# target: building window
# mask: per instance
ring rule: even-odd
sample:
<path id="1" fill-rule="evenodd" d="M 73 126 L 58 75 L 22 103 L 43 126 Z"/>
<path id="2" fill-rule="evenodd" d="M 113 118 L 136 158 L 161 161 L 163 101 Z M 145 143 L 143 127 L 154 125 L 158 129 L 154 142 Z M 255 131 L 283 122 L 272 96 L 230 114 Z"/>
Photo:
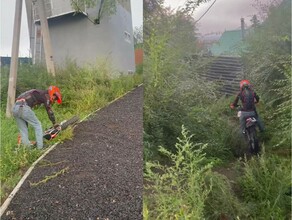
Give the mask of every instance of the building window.
<path id="1" fill-rule="evenodd" d="M 131 43 L 131 37 L 130 32 L 129 34 L 126 30 L 124 33 L 124 38 L 126 42 Z"/>

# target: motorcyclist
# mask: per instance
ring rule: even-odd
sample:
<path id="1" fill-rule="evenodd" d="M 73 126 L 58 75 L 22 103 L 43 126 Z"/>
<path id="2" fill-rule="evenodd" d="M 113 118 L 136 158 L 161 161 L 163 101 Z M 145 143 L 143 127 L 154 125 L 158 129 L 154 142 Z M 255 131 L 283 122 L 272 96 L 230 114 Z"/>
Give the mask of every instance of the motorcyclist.
<path id="1" fill-rule="evenodd" d="M 240 91 L 237 95 L 233 103 L 230 104 L 230 108 L 233 109 L 238 106 L 238 101 L 241 100 L 242 104 L 242 106 L 240 118 L 240 128 L 243 134 L 245 133 L 245 122 L 247 117 L 254 117 L 257 119 L 257 123 L 260 131 L 264 131 L 264 128 L 260 118 L 256 110 L 255 103 L 259 103 L 259 96 L 253 90 L 249 81 L 245 79 L 240 82 Z"/>
<path id="2" fill-rule="evenodd" d="M 44 104 L 46 110 L 49 118 L 53 124 L 54 127 L 58 127 L 57 126 L 53 110 L 52 111 L 51 105 L 55 102 L 62 104 L 62 98 L 60 90 L 57 86 L 48 86 L 50 87 L 46 90 L 33 89 L 25 92 L 18 96 L 15 103 L 12 111 L 17 123 L 18 128 L 21 136 L 21 142 L 25 145 L 30 147 L 31 143 L 28 136 L 28 124 L 32 125 L 35 131 L 36 143 L 38 149 L 43 149 L 43 133 L 42 126 L 32 109 L 34 106 Z"/>

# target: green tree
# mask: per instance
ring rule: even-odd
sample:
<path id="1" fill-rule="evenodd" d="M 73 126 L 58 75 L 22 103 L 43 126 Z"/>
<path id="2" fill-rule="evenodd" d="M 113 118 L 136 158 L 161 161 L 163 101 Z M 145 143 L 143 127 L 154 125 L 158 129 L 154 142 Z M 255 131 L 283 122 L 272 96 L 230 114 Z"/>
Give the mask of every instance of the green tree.
<path id="1" fill-rule="evenodd" d="M 257 17 L 257 15 L 253 15 L 251 20 L 250 20 L 252 24 L 252 27 L 255 28 L 259 26 L 260 22 Z"/>
<path id="2" fill-rule="evenodd" d="M 97 14 L 93 21 L 95 24 L 99 24 L 102 17 L 106 15 L 111 15 L 116 13 L 117 1 L 119 0 L 100 0 L 100 2 L 95 0 L 71 0 L 71 5 L 76 12 L 77 13 L 85 13 L 85 9 L 88 8 L 93 8 L 98 7 L 99 9 Z"/>
<path id="3" fill-rule="evenodd" d="M 291 0 L 285 0 L 277 6 L 273 5 L 269 8 L 267 19 L 257 28 L 250 35 L 247 39 L 248 44 L 247 49 L 243 55 L 245 62 L 245 67 L 248 74 L 248 78 L 252 80 L 260 94 L 264 103 L 266 103 L 266 122 L 268 130 L 271 134 L 270 137 L 275 140 L 272 142 L 288 147 L 291 145 L 291 64 Z"/>
<path id="4" fill-rule="evenodd" d="M 211 0 L 187 0 L 182 10 L 186 13 L 190 15 L 192 15 L 196 8 L 203 3 L 206 3 L 210 1 Z"/>
<path id="5" fill-rule="evenodd" d="M 190 121 L 188 115 L 192 108 L 199 105 L 207 100 L 211 101 L 214 97 L 209 85 L 200 78 L 198 68 L 204 63 L 199 59 L 193 59 L 198 52 L 195 30 L 194 19 L 189 15 L 180 10 L 176 11 L 163 7 L 161 2 L 152 0 L 150 1 L 144 1 L 144 8 L 146 16 L 144 20 L 144 36 L 145 64 L 143 72 L 145 89 L 144 102 L 144 122 L 145 140 L 146 146 L 153 146 L 152 150 L 156 150 L 155 146 L 159 145 L 168 146 L 170 149 L 174 144 L 179 133 L 181 124 L 189 125 Z"/>

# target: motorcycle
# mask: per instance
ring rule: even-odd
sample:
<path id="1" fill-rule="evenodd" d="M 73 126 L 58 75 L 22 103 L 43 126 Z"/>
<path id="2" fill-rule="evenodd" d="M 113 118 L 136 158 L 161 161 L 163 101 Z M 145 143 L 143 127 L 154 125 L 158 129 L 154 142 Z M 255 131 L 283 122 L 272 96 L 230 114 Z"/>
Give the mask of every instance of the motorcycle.
<path id="1" fill-rule="evenodd" d="M 257 155 L 260 151 L 259 140 L 257 136 L 257 121 L 256 117 L 252 116 L 249 116 L 245 118 L 245 130 L 244 134 L 246 139 L 247 140 L 250 152 L 253 155 Z M 239 119 L 241 116 L 241 110 L 239 110 L 237 115 Z"/>

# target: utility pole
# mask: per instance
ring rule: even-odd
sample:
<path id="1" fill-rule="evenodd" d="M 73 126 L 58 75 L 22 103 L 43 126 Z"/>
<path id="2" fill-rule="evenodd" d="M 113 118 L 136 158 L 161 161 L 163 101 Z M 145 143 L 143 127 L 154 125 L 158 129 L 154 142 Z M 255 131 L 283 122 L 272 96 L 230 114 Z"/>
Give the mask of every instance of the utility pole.
<path id="1" fill-rule="evenodd" d="M 41 26 L 41 31 L 43 39 L 44 50 L 46 62 L 47 70 L 50 73 L 55 77 L 55 70 L 53 58 L 53 54 L 51 45 L 51 41 L 50 37 L 48 24 L 45 7 L 44 0 L 37 0 L 37 6 L 39 14 Z"/>
<path id="2" fill-rule="evenodd" d="M 241 18 L 241 28 L 242 40 L 245 40 L 245 25 L 244 18 Z"/>
<path id="3" fill-rule="evenodd" d="M 6 116 L 11 118 L 12 114 L 12 108 L 15 102 L 16 86 L 17 77 L 18 63 L 19 44 L 20 38 L 21 17 L 22 9 L 22 0 L 16 0 L 15 10 L 14 25 L 13 35 L 12 50 L 11 58 L 10 71 L 9 79 L 8 92 L 7 101 L 6 112 Z"/>

